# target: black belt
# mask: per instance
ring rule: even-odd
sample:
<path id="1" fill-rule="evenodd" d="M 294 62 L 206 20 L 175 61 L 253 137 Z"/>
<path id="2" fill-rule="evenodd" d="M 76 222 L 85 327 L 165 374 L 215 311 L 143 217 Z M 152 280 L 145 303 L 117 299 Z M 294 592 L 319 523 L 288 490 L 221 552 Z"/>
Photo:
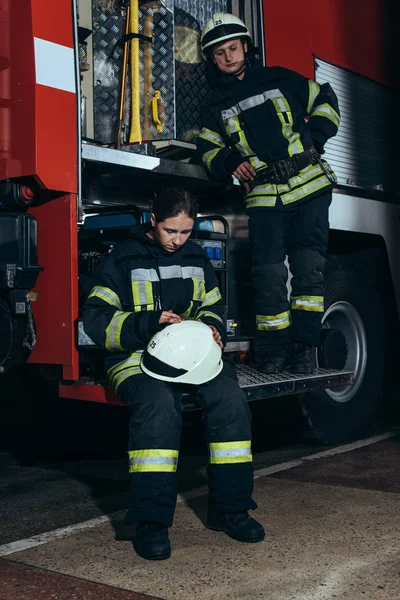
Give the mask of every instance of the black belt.
<path id="1" fill-rule="evenodd" d="M 319 162 L 320 156 L 314 147 L 310 148 L 310 149 L 298 154 L 293 155 L 292 157 L 275 162 L 271 166 L 258 171 L 253 181 L 255 186 L 264 183 L 286 183 L 290 178 L 299 174 L 301 170 L 311 164 L 315 164 Z"/>
<path id="2" fill-rule="evenodd" d="M 335 183 L 336 181 L 326 167 L 315 147 L 311 148 L 301 153 L 293 155 L 292 157 L 275 162 L 271 166 L 258 171 L 254 179 L 250 182 L 244 182 L 245 192 L 248 185 L 251 191 L 256 186 L 266 183 L 272 183 L 277 184 L 287 182 L 290 178 L 299 174 L 301 170 L 311 164 L 319 164 L 330 182 Z"/>

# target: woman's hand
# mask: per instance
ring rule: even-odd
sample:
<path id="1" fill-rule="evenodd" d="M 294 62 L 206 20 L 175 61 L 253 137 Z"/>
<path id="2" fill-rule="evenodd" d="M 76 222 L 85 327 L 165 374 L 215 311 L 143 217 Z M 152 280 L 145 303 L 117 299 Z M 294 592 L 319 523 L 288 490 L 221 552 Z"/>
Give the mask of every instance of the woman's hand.
<path id="1" fill-rule="evenodd" d="M 223 348 L 223 344 L 222 342 L 220 333 L 218 331 L 215 326 L 211 325 L 208 326 L 212 329 L 213 334 L 213 338 L 222 350 Z"/>
<path id="2" fill-rule="evenodd" d="M 167 324 L 178 323 L 184 320 L 180 315 L 173 313 L 171 309 L 167 311 L 163 311 L 161 315 L 159 320 L 159 324 Z"/>

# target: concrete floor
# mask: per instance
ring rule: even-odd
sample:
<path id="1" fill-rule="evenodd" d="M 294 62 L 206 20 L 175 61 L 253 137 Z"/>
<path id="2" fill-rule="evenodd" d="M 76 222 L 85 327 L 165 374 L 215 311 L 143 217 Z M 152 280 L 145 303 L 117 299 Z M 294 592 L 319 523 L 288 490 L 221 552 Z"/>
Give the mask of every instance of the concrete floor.
<path id="1" fill-rule="evenodd" d="M 133 551 L 130 541 L 121 541 L 121 522 L 116 521 L 26 550 L 8 555 L 0 561 L 0 597 L 5 600 L 93 599 L 122 600 L 143 598 L 143 594 L 168 600 L 229 600 L 329 600 L 333 598 L 355 600 L 400 600 L 400 473 L 399 468 L 400 438 L 392 438 L 376 444 L 326 458 L 320 458 L 255 481 L 255 499 L 260 507 L 254 514 L 266 527 L 266 540 L 260 544 L 248 545 L 237 543 L 223 534 L 206 530 L 202 524 L 206 507 L 206 496 L 177 505 L 175 524 L 171 531 L 173 553 L 170 560 L 152 563 L 139 558 Z"/>

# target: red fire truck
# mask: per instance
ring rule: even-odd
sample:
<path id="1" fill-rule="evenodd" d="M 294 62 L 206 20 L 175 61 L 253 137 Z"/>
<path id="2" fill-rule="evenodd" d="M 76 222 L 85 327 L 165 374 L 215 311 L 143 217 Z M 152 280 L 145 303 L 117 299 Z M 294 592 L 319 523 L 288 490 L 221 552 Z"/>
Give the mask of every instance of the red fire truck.
<path id="1" fill-rule="evenodd" d="M 393 371 L 390 348 L 397 338 L 400 303 L 400 234 L 398 206 L 399 188 L 395 162 L 398 93 L 390 62 L 393 16 L 383 0 L 329 0 L 304 3 L 288 0 L 284 5 L 268 0 L 213 0 L 206 3 L 195 0 L 59 0 L 55 2 L 1 0 L 0 15 L 0 373 L 22 364 L 24 369 L 57 382 L 59 397 L 106 403 L 119 403 L 104 377 L 103 356 L 83 330 L 80 313 L 94 268 L 118 241 L 125 237 L 131 225 L 147 221 L 152 194 L 166 185 L 193 188 L 201 200 L 201 211 L 193 236 L 213 261 L 226 306 L 228 341 L 225 351 L 240 358 L 237 368 L 240 384 L 250 400 L 296 394 L 308 425 L 321 441 L 331 443 L 348 439 L 363 432 L 382 407 L 386 380 Z M 342 121 L 338 135 L 327 144 L 325 155 L 339 177 L 330 212 L 331 227 L 326 278 L 326 309 L 323 319 L 323 339 L 316 355 L 317 370 L 314 376 L 263 376 L 248 365 L 254 333 L 246 215 L 238 186 L 224 187 L 208 178 L 202 167 L 193 161 L 195 139 L 199 129 L 199 106 L 208 88 L 199 42 L 201 28 L 215 11 L 233 12 L 247 23 L 263 62 L 291 68 L 321 83 L 329 81 L 339 97 Z"/>

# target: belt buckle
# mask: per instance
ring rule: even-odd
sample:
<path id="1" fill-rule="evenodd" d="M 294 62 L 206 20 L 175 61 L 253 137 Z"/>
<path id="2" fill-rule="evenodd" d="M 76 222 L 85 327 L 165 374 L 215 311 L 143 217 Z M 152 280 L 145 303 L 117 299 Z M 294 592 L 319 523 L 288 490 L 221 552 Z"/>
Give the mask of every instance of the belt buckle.
<path id="1" fill-rule="evenodd" d="M 282 183 L 287 181 L 293 176 L 297 175 L 299 172 L 299 170 L 293 159 L 292 160 L 284 160 L 276 161 L 273 165 L 274 175 L 278 182 Z"/>

